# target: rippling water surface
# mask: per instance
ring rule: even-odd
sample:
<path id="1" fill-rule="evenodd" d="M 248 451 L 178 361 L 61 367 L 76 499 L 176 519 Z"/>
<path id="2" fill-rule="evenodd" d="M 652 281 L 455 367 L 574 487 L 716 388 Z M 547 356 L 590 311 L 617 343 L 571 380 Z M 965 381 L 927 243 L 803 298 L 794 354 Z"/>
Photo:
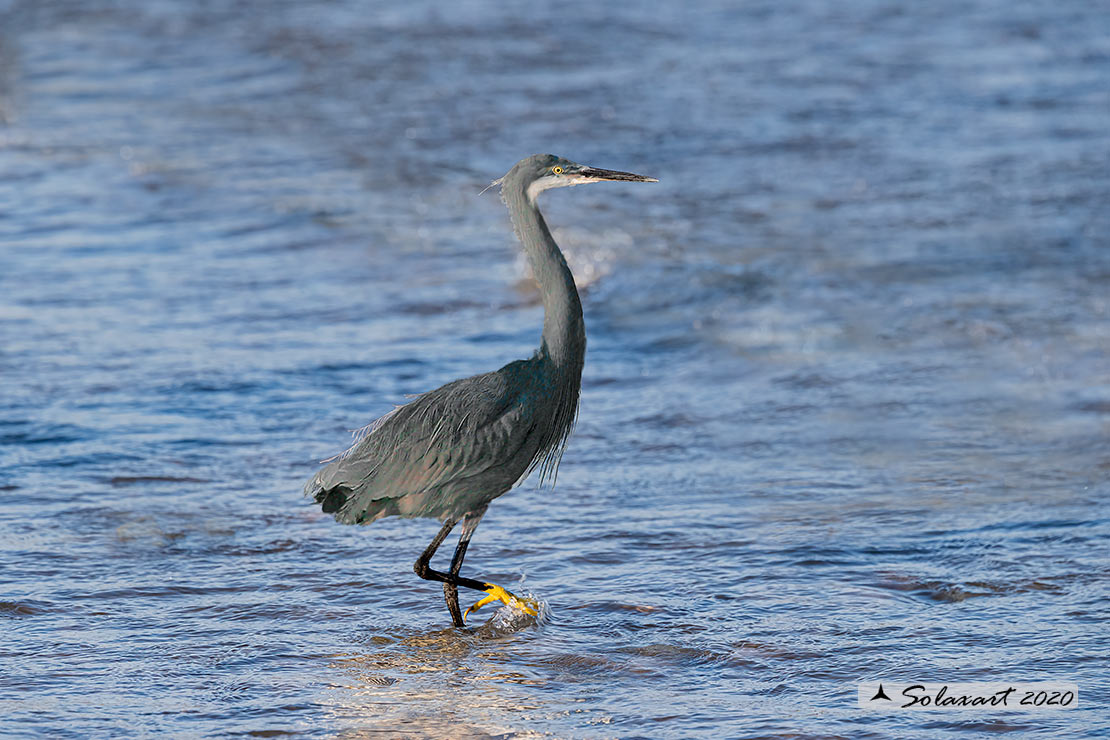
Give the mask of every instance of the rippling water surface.
<path id="1" fill-rule="evenodd" d="M 187 3 L 0 0 L 0 733 L 13 737 L 869 737 L 1076 736 L 1109 731 L 1106 684 L 1110 508 L 1110 13 L 1098 2 L 594 4 L 281 2 Z M 301 483 L 357 429 L 412 394 L 531 354 L 542 314 L 497 196 L 477 192 L 524 155 L 542 151 L 660 177 L 660 185 L 578 188 L 546 195 L 544 209 L 582 284 L 590 343 L 579 422 L 553 492 L 530 481 L 489 508 L 464 570 L 536 595 L 548 610 L 537 624 L 488 608 L 468 630 L 451 629 L 438 586 L 415 578 L 411 565 L 439 525 L 421 519 L 342 528 L 301 498 Z M 870 715 L 855 708 L 855 681 L 906 678 L 946 681 L 1070 680 L 1080 684 L 1082 709 L 1058 714 Z"/>

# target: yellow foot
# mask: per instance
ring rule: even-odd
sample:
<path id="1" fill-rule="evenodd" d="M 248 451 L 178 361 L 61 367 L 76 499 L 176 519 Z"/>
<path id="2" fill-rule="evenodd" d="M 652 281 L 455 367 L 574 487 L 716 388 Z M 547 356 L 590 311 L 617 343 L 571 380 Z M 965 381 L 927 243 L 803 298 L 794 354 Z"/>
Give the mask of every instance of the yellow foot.
<path id="1" fill-rule="evenodd" d="M 499 601 L 512 606 L 529 615 L 536 616 L 539 612 L 539 604 L 532 600 L 516 596 L 498 585 L 486 583 L 484 590 L 488 595 L 466 610 L 463 615 L 464 623 L 469 613 L 477 610 L 488 603 Z"/>

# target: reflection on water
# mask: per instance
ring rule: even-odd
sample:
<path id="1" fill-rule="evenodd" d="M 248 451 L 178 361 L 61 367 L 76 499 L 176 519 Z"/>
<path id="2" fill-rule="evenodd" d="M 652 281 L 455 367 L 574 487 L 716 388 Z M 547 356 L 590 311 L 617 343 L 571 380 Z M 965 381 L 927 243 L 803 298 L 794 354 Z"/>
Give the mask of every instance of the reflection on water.
<path id="1" fill-rule="evenodd" d="M 695 3 L 641 8 L 581 3 L 511 8 L 488 2 L 209 4 L 0 0 L 0 735 L 16 737 L 722 737 L 950 737 L 1014 731 L 1033 738 L 1106 734 L 1101 716 L 1108 572 L 1110 247 L 1107 21 L 1084 4 Z M 299 496 L 303 480 L 357 429 L 416 392 L 529 355 L 539 338 L 540 308 L 497 196 L 478 192 L 522 156 L 539 151 L 660 177 L 651 191 L 601 186 L 549 194 L 542 205 L 583 291 L 589 345 L 580 419 L 553 492 L 530 483 L 491 506 L 467 555 L 466 574 L 538 593 L 547 608 L 538 622 L 488 607 L 452 630 L 438 585 L 415 579 L 411 565 L 436 531 L 436 522 L 384 520 L 366 528 L 340 527 Z M 886 678 L 959 681 L 1062 680 L 1080 684 L 1083 708 L 1058 715 L 860 716 L 853 682 Z"/>
<path id="2" fill-rule="evenodd" d="M 337 657 L 332 665 L 347 677 L 342 686 L 349 691 L 337 696 L 342 702 L 329 708 L 337 720 L 359 720 L 359 733 L 400 732 L 438 738 L 458 733 L 480 737 L 504 735 L 511 728 L 490 723 L 490 716 L 508 717 L 522 730 L 544 705 L 525 694 L 513 692 L 514 685 L 542 687 L 546 682 L 519 670 L 513 670 L 515 637 L 521 625 L 494 624 L 505 618 L 500 613 L 485 625 L 473 630 L 446 629 L 420 632 L 410 629 L 396 629 L 389 634 L 359 637 L 360 651 Z"/>

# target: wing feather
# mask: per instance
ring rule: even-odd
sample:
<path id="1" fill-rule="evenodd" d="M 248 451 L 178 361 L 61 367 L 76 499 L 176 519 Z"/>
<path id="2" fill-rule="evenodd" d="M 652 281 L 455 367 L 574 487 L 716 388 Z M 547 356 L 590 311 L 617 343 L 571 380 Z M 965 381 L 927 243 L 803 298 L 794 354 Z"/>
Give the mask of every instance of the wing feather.
<path id="1" fill-rule="evenodd" d="M 396 408 L 370 426 L 351 448 L 318 472 L 308 483 L 304 490 L 343 522 L 369 521 L 382 515 L 406 512 L 389 503 L 428 492 L 506 467 L 509 485 L 519 477 L 520 457 L 531 433 L 528 394 L 528 361 L 519 361 L 494 372 L 455 381 Z M 435 515 L 423 510 L 412 515 Z"/>

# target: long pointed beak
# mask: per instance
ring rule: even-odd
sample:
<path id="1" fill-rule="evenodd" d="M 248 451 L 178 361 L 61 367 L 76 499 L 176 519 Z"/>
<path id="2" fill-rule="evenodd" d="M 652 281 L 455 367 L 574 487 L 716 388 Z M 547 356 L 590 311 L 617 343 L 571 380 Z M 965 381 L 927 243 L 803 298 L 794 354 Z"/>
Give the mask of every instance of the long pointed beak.
<path id="1" fill-rule="evenodd" d="M 589 181 L 600 181 L 604 180 L 611 181 L 652 182 L 659 182 L 656 178 L 625 172 L 594 168 L 590 167 L 584 167 L 574 176 Z"/>

